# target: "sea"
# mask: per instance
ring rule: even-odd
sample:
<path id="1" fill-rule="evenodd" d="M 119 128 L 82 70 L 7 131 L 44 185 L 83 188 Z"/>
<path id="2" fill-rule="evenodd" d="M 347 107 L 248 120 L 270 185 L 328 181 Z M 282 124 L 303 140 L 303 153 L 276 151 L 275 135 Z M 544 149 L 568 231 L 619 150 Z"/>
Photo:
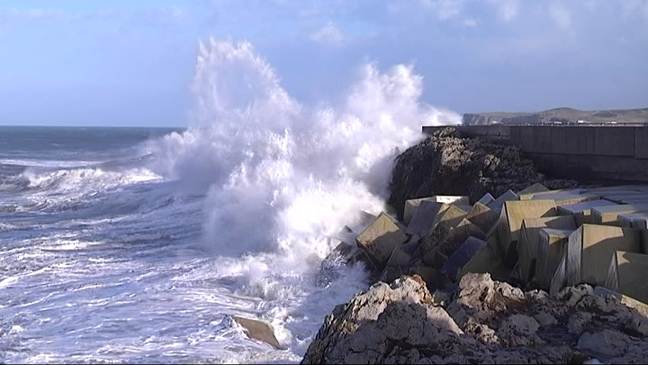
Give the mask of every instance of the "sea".
<path id="1" fill-rule="evenodd" d="M 199 43 L 191 91 L 195 101 L 184 128 L 32 127 L 0 126 L 0 363 L 298 363 L 323 322 L 325 316 L 367 286 L 365 268 L 325 259 L 338 242 L 333 238 L 346 224 L 357 233 L 365 227 L 360 211 L 376 214 L 387 209 L 388 183 L 396 154 L 422 139 L 421 124 L 459 124 L 459 115 L 421 103 L 423 80 L 410 65 L 395 65 L 382 70 L 375 64 L 358 65 L 358 73 L 336 102 L 301 103 L 284 89 L 274 69 L 249 43 L 212 39 Z M 233 315 L 270 322 L 282 347 L 276 348 L 248 337 L 243 329 L 231 319 Z"/>

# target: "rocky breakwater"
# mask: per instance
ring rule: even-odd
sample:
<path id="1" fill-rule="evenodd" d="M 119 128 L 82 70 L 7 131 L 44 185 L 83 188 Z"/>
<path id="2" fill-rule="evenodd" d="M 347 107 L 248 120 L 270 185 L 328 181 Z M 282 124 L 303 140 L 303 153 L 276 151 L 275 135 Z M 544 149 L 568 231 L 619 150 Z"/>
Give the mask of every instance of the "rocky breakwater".
<path id="1" fill-rule="evenodd" d="M 327 363 L 353 364 L 396 363 L 427 363 L 431 364 L 456 363 L 515 363 L 522 364 L 583 363 L 588 360 L 597 359 L 612 363 L 643 363 L 648 353 L 648 318 L 612 298 L 595 295 L 592 286 L 586 285 L 566 288 L 553 300 L 543 291 L 524 292 L 507 284 L 493 281 L 488 274 L 470 274 L 463 277 L 457 289 L 452 292 L 431 294 L 419 276 L 399 278 L 391 284 L 378 283 L 346 304 L 338 306 L 325 320 L 324 324 L 309 348 L 302 362 L 306 364 Z"/>
<path id="2" fill-rule="evenodd" d="M 551 180 L 542 175 L 514 148 L 457 138 L 451 130 L 444 130 L 404 152 L 398 159 L 394 172 L 391 201 L 398 210 L 374 216 L 363 212 L 362 224 L 346 227 L 333 239 L 338 241 L 337 247 L 321 265 L 324 279 L 341 262 L 365 265 L 375 285 L 346 304 L 337 307 L 324 324 L 304 357 L 304 363 L 459 362 L 533 363 L 582 362 L 591 357 L 614 362 L 642 362 L 648 354 L 647 318 L 648 285 L 644 279 L 648 274 L 648 186 L 573 188 L 576 182 Z M 571 187 L 557 190 L 548 187 Z"/>

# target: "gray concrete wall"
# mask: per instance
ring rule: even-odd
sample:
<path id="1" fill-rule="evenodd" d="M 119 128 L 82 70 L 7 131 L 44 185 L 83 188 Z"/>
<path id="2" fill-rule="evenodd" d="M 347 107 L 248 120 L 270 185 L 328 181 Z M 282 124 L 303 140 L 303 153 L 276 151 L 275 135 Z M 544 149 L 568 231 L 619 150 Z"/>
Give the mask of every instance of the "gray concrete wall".
<path id="1" fill-rule="evenodd" d="M 534 161 L 541 171 L 558 177 L 591 180 L 632 181 L 648 182 L 648 127 L 606 126 L 544 126 L 483 125 L 479 126 L 456 126 L 457 130 L 466 137 L 476 137 L 499 143 L 518 145 L 524 153 Z M 424 126 L 423 133 L 431 133 L 444 127 L 432 127 Z"/>

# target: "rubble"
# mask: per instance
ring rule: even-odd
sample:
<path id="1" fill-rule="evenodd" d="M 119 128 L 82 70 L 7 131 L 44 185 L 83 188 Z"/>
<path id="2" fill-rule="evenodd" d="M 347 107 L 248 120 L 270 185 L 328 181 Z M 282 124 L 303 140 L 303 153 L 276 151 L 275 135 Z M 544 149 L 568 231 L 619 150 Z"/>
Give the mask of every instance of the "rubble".
<path id="1" fill-rule="evenodd" d="M 456 289 L 446 294 L 430 294 L 420 276 L 404 276 L 389 284 L 377 283 L 345 304 L 339 305 L 326 318 L 317 335 L 308 348 L 302 364 L 401 363 L 427 363 L 431 364 L 464 363 L 583 363 L 596 359 L 609 363 L 643 363 L 648 352 L 648 338 L 646 334 L 646 317 L 612 297 L 600 297 L 587 285 L 565 288 L 556 298 L 549 298 L 544 291 L 523 292 L 505 283 L 493 281 L 489 274 L 469 274 L 463 278 Z"/>

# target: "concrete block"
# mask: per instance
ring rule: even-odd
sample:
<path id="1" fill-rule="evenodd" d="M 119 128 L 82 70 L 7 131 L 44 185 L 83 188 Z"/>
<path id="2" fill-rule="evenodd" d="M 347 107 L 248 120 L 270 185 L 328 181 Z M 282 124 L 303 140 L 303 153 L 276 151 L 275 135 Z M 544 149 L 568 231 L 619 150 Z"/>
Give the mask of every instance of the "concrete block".
<path id="1" fill-rule="evenodd" d="M 557 212 L 556 206 L 553 200 L 527 200 L 525 201 L 506 201 L 501 212 L 497 230 L 501 251 L 506 256 L 506 265 L 514 265 L 517 260 L 517 243 L 522 225 L 524 219 L 537 218 L 556 216 Z"/>
<path id="2" fill-rule="evenodd" d="M 612 258 L 604 286 L 607 288 L 629 296 L 643 302 L 648 302 L 648 280 L 645 279 L 648 277 L 648 255 L 633 252 L 617 251 Z"/>
<path id="3" fill-rule="evenodd" d="M 618 218 L 619 224 L 622 227 L 640 229 L 648 229 L 648 211 L 643 213 L 635 213 L 619 214 Z"/>
<path id="4" fill-rule="evenodd" d="M 408 237 L 399 227 L 394 218 L 389 216 L 385 213 L 381 213 L 374 222 L 361 233 L 357 238 L 357 242 L 380 267 L 384 266 L 395 247 L 407 241 Z"/>
<path id="5" fill-rule="evenodd" d="M 642 231 L 641 229 L 642 246 L 642 250 L 641 252 L 645 254 L 648 254 L 648 230 L 644 229 Z"/>
<path id="6" fill-rule="evenodd" d="M 638 204 L 624 204 L 620 205 L 606 206 L 595 207 L 591 209 L 591 219 L 594 224 L 619 225 L 618 216 L 625 213 L 635 213 L 644 212 L 648 211 L 648 205 Z"/>
<path id="7" fill-rule="evenodd" d="M 361 232 L 367 228 L 370 224 L 376 220 L 377 216 L 362 210 L 361 209 L 354 218 L 349 226 L 353 232 Z"/>
<path id="8" fill-rule="evenodd" d="M 520 196 L 520 200 L 526 200 L 522 198 L 527 194 L 533 194 L 543 192 L 547 192 L 551 190 L 546 187 L 540 183 L 535 183 L 518 192 L 518 196 Z"/>
<path id="9" fill-rule="evenodd" d="M 583 282 L 595 285 L 604 285 L 606 280 L 610 261 L 616 251 L 625 251 L 639 253 L 641 249 L 641 240 L 640 231 L 634 229 L 612 226 L 585 224 L 572 233 L 568 240 L 565 256 L 565 285 L 572 286 Z"/>
<path id="10" fill-rule="evenodd" d="M 477 202 L 482 204 L 485 205 L 491 204 L 490 203 L 495 201 L 495 198 L 490 193 L 486 193 L 485 195 L 480 198 Z"/>
<path id="11" fill-rule="evenodd" d="M 539 238 L 535 250 L 537 254 L 535 280 L 542 289 L 546 290 L 550 290 L 553 279 L 560 264 L 564 260 L 567 242 L 569 237 L 575 230 L 564 230 L 545 228 L 541 228 L 539 234 Z M 558 289 L 562 288 L 562 281 Z M 561 278 L 564 279 L 564 272 Z"/>
<path id="12" fill-rule="evenodd" d="M 472 209 L 473 205 L 463 205 L 457 204 L 455 206 L 462 210 L 466 212 L 468 212 Z"/>
<path id="13" fill-rule="evenodd" d="M 414 199 L 410 199 L 405 202 L 405 206 L 403 214 L 403 221 L 405 225 L 409 225 L 410 221 L 414 216 L 418 208 L 423 201 L 435 202 L 437 203 L 457 205 L 469 205 L 469 198 L 466 196 L 456 196 L 438 195 L 434 196 Z"/>
<path id="14" fill-rule="evenodd" d="M 577 227 L 576 222 L 573 216 L 557 216 L 553 217 L 524 219 L 522 225 L 520 233 L 520 238 L 517 245 L 518 259 L 517 271 L 515 277 L 524 283 L 528 283 L 536 275 L 538 263 L 539 249 L 541 242 L 541 229 L 546 228 L 558 230 L 563 230 L 574 231 Z"/>
<path id="15" fill-rule="evenodd" d="M 623 199 L 621 204 L 643 205 L 648 205 L 648 198 L 640 197 L 629 197 L 625 199 Z"/>
<path id="16" fill-rule="evenodd" d="M 635 309 L 639 312 L 648 317 L 648 304 L 641 302 L 636 299 L 608 289 L 601 286 L 594 287 L 594 294 L 599 296 L 606 297 L 610 296 L 616 298 L 620 302 L 627 306 Z"/>
<path id="17" fill-rule="evenodd" d="M 440 195 L 436 195 L 432 197 L 436 202 L 447 204 L 460 205 L 469 205 L 469 200 L 468 196 L 456 196 Z"/>
<path id="18" fill-rule="evenodd" d="M 444 256 L 449 257 L 455 252 L 468 237 L 473 237 L 484 240 L 486 239 L 486 234 L 476 225 L 464 218 L 462 221 L 453 228 L 443 237 L 441 239 L 438 245 L 440 251 Z"/>
<path id="19" fill-rule="evenodd" d="M 440 203 L 429 200 L 424 200 L 419 203 L 414 215 L 407 226 L 406 233 L 412 235 L 418 235 L 423 236 L 428 234 L 433 230 L 441 215 L 451 206 L 449 205 Z"/>
<path id="20" fill-rule="evenodd" d="M 591 208 L 605 206 L 617 205 L 617 204 L 606 200 L 600 199 L 601 200 L 596 200 L 579 203 L 568 204 L 558 205 L 557 207 L 559 215 L 573 215 L 576 221 L 576 224 L 579 226 L 585 223 L 593 223 L 591 220 Z"/>
<path id="21" fill-rule="evenodd" d="M 644 192 L 635 192 L 633 193 L 627 193 L 605 194 L 601 194 L 601 197 L 606 200 L 614 202 L 620 204 L 624 203 L 630 200 L 645 200 L 648 198 Z"/>
<path id="22" fill-rule="evenodd" d="M 568 204 L 579 203 L 596 200 L 600 200 L 600 196 L 595 194 L 589 193 L 577 193 L 566 191 L 559 192 L 554 192 L 543 194 L 535 194 L 530 200 L 554 200 L 556 205 L 564 205 Z"/>
<path id="23" fill-rule="evenodd" d="M 472 209 L 467 213 L 466 219 L 467 219 L 479 227 L 483 232 L 487 233 L 491 231 L 496 224 L 498 220 L 499 216 L 498 212 L 494 211 L 483 204 L 478 202 L 473 205 Z"/>
<path id="24" fill-rule="evenodd" d="M 483 240 L 472 236 L 467 238 L 453 254 L 449 256 L 441 271 L 443 273 L 454 280 L 457 280 L 459 274 L 464 266 L 480 251 L 488 244 Z"/>
<path id="25" fill-rule="evenodd" d="M 329 246 L 333 246 L 331 245 L 342 242 L 350 246 L 356 246 L 355 241 L 357 234 L 354 233 L 352 229 L 345 225 L 341 230 L 327 238 L 329 241 Z"/>
<path id="26" fill-rule="evenodd" d="M 403 217 L 403 223 L 408 226 L 415 215 L 417 210 L 422 202 L 427 201 L 431 202 L 435 202 L 433 197 L 427 197 L 423 198 L 413 199 L 406 200 L 404 208 Z"/>
<path id="27" fill-rule="evenodd" d="M 282 347 L 276 337 L 272 325 L 268 323 L 262 321 L 240 317 L 238 316 L 232 316 L 232 320 L 242 327 L 243 327 L 246 334 L 249 337 L 268 344 L 277 349 L 281 349 Z"/>
<path id="28" fill-rule="evenodd" d="M 495 211 L 500 212 L 505 202 L 510 201 L 515 201 L 519 200 L 519 196 L 516 193 L 509 189 L 504 193 L 501 195 L 494 201 L 486 205 L 490 208 Z"/>
<path id="29" fill-rule="evenodd" d="M 457 206 L 451 205 L 444 210 L 438 221 L 436 225 L 445 225 L 448 227 L 455 227 L 467 216 L 468 212 L 465 211 Z"/>
<path id="30" fill-rule="evenodd" d="M 396 246 L 389 257 L 387 261 L 387 266 L 404 266 L 409 264 L 412 259 L 412 254 L 408 252 L 407 248 L 405 244 Z"/>
<path id="31" fill-rule="evenodd" d="M 457 281 L 460 281 L 463 276 L 469 273 L 490 273 L 493 280 L 506 281 L 508 278 L 510 271 L 503 264 L 502 254 L 500 253 L 496 239 L 492 237 L 487 241 L 487 245 L 480 250 L 477 254 L 472 257 L 466 265 L 464 265 L 457 277 Z"/>
<path id="32" fill-rule="evenodd" d="M 597 155 L 610 156 L 617 156 L 634 157 L 635 153 L 635 128 L 622 127 L 612 127 L 594 128 L 595 138 L 595 152 Z"/>
<path id="33" fill-rule="evenodd" d="M 432 266 L 437 261 L 436 254 L 441 252 L 440 250 L 441 246 L 446 246 L 455 241 L 458 234 L 463 233 L 463 229 L 467 229 L 475 235 L 484 234 L 473 225 L 467 228 L 463 227 L 461 231 L 457 232 L 452 232 L 467 216 L 466 212 L 455 206 L 449 206 L 439 219 L 431 233 L 424 236 L 421 240 L 420 251 L 425 263 Z"/>
<path id="34" fill-rule="evenodd" d="M 592 188 L 588 188 L 584 189 L 585 192 L 600 193 L 613 193 L 618 192 L 637 191 L 641 191 L 641 187 L 644 185 L 615 185 L 613 186 L 609 186 Z"/>

